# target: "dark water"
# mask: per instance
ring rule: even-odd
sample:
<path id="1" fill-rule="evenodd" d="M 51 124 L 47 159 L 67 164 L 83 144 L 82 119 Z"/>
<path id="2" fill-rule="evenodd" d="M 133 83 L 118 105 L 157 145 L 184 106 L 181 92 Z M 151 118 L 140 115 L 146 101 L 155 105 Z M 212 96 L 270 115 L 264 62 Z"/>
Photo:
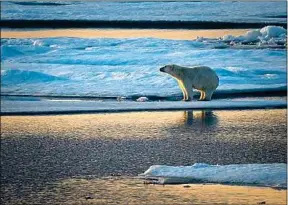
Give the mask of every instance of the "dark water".
<path id="1" fill-rule="evenodd" d="M 261 28 L 266 26 L 271 25 L 271 23 L 259 22 L 249 22 L 251 23 L 243 22 L 225 22 L 205 21 L 207 22 L 199 21 L 149 21 L 141 20 L 143 21 L 123 20 L 113 20 L 115 21 L 107 20 L 1 20 L 1 28 L 107 28 L 142 29 L 236 29 Z M 287 28 L 287 23 L 272 23 L 276 26 L 281 26 Z"/>
<path id="2" fill-rule="evenodd" d="M 254 163 L 286 163 L 287 155 L 287 140 L 286 109 L 276 109 L 274 110 L 218 111 L 152 112 L 111 114 L 78 115 L 38 116 L 6 116 L 1 118 L 1 176 L 2 202 L 12 204 L 17 200 L 29 202 L 37 192 L 43 194 L 37 196 L 38 202 L 45 199 L 53 190 L 54 185 L 62 180 L 69 180 L 75 178 L 98 178 L 110 176 L 136 176 L 146 170 L 152 165 L 158 164 L 173 165 L 191 165 L 195 163 L 223 164 Z M 90 189 L 88 185 L 85 189 Z"/>

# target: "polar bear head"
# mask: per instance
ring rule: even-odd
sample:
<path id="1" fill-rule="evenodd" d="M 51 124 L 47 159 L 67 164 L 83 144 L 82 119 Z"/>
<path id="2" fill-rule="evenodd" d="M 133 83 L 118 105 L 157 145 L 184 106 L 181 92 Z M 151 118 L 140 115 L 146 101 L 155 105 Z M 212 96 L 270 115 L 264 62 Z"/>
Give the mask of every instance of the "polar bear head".
<path id="1" fill-rule="evenodd" d="M 172 65 L 167 65 L 163 67 L 160 68 L 160 72 L 163 72 L 169 74 L 174 77 L 176 78 L 180 78 L 181 77 L 181 73 L 183 73 L 179 71 L 180 66 L 174 65 L 176 64 L 170 64 Z"/>

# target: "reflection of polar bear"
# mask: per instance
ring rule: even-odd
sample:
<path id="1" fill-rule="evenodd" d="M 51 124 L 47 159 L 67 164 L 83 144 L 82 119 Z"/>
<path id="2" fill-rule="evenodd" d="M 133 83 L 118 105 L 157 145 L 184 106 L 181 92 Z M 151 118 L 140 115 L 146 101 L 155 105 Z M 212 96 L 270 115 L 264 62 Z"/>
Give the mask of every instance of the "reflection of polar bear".
<path id="1" fill-rule="evenodd" d="M 183 101 L 188 101 L 193 100 L 193 88 L 199 90 L 201 94 L 200 99 L 198 100 L 205 101 L 210 101 L 213 93 L 215 91 L 219 84 L 219 79 L 215 71 L 208 67 L 204 66 L 199 66 L 191 68 L 178 66 L 179 65 L 167 65 L 159 69 L 162 72 L 164 72 L 169 74 L 176 79 L 183 93 L 184 97 Z"/>

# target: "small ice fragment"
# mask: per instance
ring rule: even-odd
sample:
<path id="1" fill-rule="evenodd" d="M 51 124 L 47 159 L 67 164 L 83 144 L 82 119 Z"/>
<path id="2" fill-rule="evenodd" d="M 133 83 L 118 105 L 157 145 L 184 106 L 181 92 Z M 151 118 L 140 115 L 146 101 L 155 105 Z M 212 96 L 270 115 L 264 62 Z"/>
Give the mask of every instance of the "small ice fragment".
<path id="1" fill-rule="evenodd" d="M 88 47 L 84 49 L 88 51 L 93 50 L 93 48 L 92 47 Z"/>
<path id="2" fill-rule="evenodd" d="M 196 41 L 200 42 L 204 41 L 204 38 L 202 37 L 197 36 Z"/>
<path id="3" fill-rule="evenodd" d="M 54 48 L 58 48 L 59 46 L 54 44 L 52 45 L 51 45 L 48 47 Z"/>
<path id="4" fill-rule="evenodd" d="M 126 99 L 126 97 L 120 96 L 118 96 L 117 99 L 117 101 L 122 101 Z"/>
<path id="5" fill-rule="evenodd" d="M 135 101 L 140 102 L 145 102 L 149 100 L 147 97 L 140 97 Z"/>
<path id="6" fill-rule="evenodd" d="M 33 42 L 33 46 L 42 46 L 43 44 L 40 40 L 36 40 Z"/>

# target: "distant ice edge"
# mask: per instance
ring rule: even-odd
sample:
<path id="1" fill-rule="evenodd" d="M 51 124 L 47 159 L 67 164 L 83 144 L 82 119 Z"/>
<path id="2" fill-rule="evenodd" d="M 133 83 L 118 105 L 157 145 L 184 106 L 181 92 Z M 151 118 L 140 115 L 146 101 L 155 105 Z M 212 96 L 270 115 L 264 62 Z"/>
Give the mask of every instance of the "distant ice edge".
<path id="1" fill-rule="evenodd" d="M 155 183 L 164 184 L 174 184 L 197 183 L 215 183 L 220 184 L 239 185 L 258 186 L 265 187 L 280 188 L 287 189 L 287 164 L 283 163 L 263 164 L 242 164 L 220 165 L 211 165 L 203 163 L 196 163 L 191 166 L 177 166 L 155 165 L 152 166 L 146 171 L 142 174 L 139 174 L 139 177 L 147 180 L 151 180 Z"/>

